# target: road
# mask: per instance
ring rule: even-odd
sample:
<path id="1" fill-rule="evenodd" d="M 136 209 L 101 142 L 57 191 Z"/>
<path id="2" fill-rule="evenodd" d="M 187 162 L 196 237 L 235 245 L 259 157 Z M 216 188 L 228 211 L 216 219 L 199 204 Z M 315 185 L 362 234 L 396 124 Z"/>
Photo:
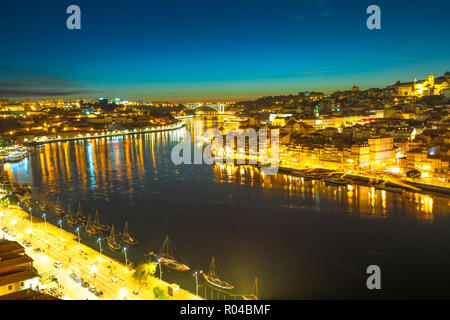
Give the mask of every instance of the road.
<path id="1" fill-rule="evenodd" d="M 13 236 L 4 235 L 10 239 L 18 241 L 28 240 L 33 246 L 26 249 L 26 253 L 34 260 L 35 267 L 41 274 L 54 274 L 64 287 L 64 299 L 84 300 L 89 299 L 99 299 L 86 288 L 83 288 L 69 277 L 74 272 L 104 293 L 102 299 L 110 299 L 150 300 L 155 299 L 152 288 L 159 286 L 167 293 L 168 284 L 156 278 L 150 279 L 144 289 L 139 286 L 140 292 L 137 296 L 132 293 L 138 288 L 138 283 L 132 276 L 134 270 L 129 270 L 121 263 L 110 258 L 83 244 L 78 242 L 77 236 L 48 223 L 33 218 L 33 224 L 29 219 L 29 215 L 19 207 L 12 206 L 7 209 L 0 209 L 4 216 L 0 218 L 0 226 L 4 226 L 17 235 Z M 188 300 L 202 299 L 185 290 L 180 290 L 179 294 L 173 299 Z M 63 265 L 60 269 L 53 266 L 55 261 L 61 261 Z M 35 248 L 41 248 L 40 254 L 35 252 Z M 110 280 L 110 277 L 116 278 L 114 282 Z"/>

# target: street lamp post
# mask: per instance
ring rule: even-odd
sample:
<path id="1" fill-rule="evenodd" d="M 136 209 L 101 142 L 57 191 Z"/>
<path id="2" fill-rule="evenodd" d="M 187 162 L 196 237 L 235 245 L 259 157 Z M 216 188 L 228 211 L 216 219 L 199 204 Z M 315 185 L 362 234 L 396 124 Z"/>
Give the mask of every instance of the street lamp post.
<path id="1" fill-rule="evenodd" d="M 16 225 L 17 221 L 15 219 L 10 222 L 13 224 L 14 230 L 14 234 L 16 234 Z"/>
<path id="2" fill-rule="evenodd" d="M 60 221 L 58 222 L 60 227 L 60 236 L 62 239 L 62 220 L 58 220 Z"/>
<path id="3" fill-rule="evenodd" d="M 159 267 L 160 276 L 160 280 L 162 280 L 162 274 L 161 263 L 161 259 L 156 260 L 158 261 Z"/>
<path id="4" fill-rule="evenodd" d="M 198 273 L 199 272 L 195 271 L 195 275 L 196 285 L 196 294 L 198 297 Z"/>
<path id="5" fill-rule="evenodd" d="M 101 240 L 103 240 L 99 237 L 97 241 L 99 244 L 100 254 L 102 254 L 102 249 Z"/>
<path id="6" fill-rule="evenodd" d="M 47 230 L 47 225 L 46 218 L 46 214 L 45 213 L 42 215 L 44 219 L 45 229 L 46 232 Z"/>
<path id="7" fill-rule="evenodd" d="M 32 222 L 33 217 L 32 213 L 32 209 L 30 206 L 29 210 L 30 214 L 30 221 L 32 224 L 33 220 Z"/>
<path id="8" fill-rule="evenodd" d="M 128 268 L 128 264 L 127 253 L 127 248 L 125 247 L 124 246 L 123 250 L 125 258 L 126 268 Z"/>
<path id="9" fill-rule="evenodd" d="M 80 244 L 80 230 L 77 226 L 76 231 L 77 231 L 79 246 Z"/>

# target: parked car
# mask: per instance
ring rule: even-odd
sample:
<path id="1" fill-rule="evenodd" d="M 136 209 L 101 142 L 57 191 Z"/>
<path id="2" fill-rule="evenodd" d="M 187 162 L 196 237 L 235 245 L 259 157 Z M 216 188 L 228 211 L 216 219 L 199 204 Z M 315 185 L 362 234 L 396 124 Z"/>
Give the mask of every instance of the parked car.
<path id="1" fill-rule="evenodd" d="M 35 248 L 33 251 L 36 253 L 40 253 L 43 251 L 39 248 Z"/>
<path id="2" fill-rule="evenodd" d="M 31 243 L 25 240 L 21 243 L 26 247 L 30 247 L 33 245 Z"/>
<path id="3" fill-rule="evenodd" d="M 82 282 L 81 286 L 84 288 L 89 288 L 89 286 L 90 286 L 88 282 L 84 281 L 85 282 Z"/>
<path id="4" fill-rule="evenodd" d="M 61 261 L 55 261 L 54 266 L 56 268 L 61 268 L 63 265 Z"/>
<path id="5" fill-rule="evenodd" d="M 103 292 L 100 290 L 96 290 L 94 294 L 98 297 L 102 297 L 103 296 Z"/>
<path id="6" fill-rule="evenodd" d="M 94 286 L 90 286 L 88 290 L 89 292 L 94 293 L 96 292 L 96 287 Z"/>

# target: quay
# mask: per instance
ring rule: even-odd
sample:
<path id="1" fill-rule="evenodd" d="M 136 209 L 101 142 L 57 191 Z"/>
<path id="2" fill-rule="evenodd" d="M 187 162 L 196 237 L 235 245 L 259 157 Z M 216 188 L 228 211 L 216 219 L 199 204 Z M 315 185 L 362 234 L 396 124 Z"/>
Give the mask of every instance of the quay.
<path id="1" fill-rule="evenodd" d="M 89 133 L 84 134 L 84 135 L 80 133 L 75 136 L 69 136 L 65 137 L 59 136 L 50 137 L 46 136 L 42 137 L 36 137 L 31 141 L 27 141 L 28 144 L 33 144 L 37 145 L 49 143 L 53 142 L 57 142 L 75 140 L 93 139 L 120 136 L 147 133 L 151 133 L 177 130 L 182 128 L 186 125 L 183 121 L 178 123 L 173 125 L 165 126 L 161 127 L 137 129 L 127 130 L 117 130 L 105 133 L 99 133 L 97 132 L 93 134 Z"/>
<path id="2" fill-rule="evenodd" d="M 60 283 L 64 285 L 66 291 L 65 299 L 98 299 L 97 297 L 71 279 L 70 274 L 75 273 L 80 275 L 92 285 L 94 283 L 97 288 L 103 291 L 103 299 L 116 300 L 151 300 L 158 299 L 154 294 L 153 289 L 158 286 L 164 293 L 167 298 L 181 300 L 201 300 L 204 299 L 186 290 L 180 288 L 177 294 L 172 297 L 168 294 L 170 284 L 155 277 L 151 277 L 144 286 L 133 278 L 133 269 L 127 268 L 124 264 L 109 257 L 80 242 L 77 236 L 63 229 L 30 215 L 20 207 L 12 205 L 8 208 L 0 208 L 1 215 L 0 222 L 1 228 L 6 227 L 14 236 L 5 234 L 0 228 L 1 235 L 21 243 L 25 240 L 31 243 L 32 247 L 26 248 L 26 252 L 33 260 L 40 275 L 56 274 Z M 62 268 L 56 268 L 53 264 L 59 260 L 62 264 Z M 133 292 L 138 288 L 140 292 L 136 296 Z M 39 248 L 41 252 L 37 253 L 35 248 Z"/>

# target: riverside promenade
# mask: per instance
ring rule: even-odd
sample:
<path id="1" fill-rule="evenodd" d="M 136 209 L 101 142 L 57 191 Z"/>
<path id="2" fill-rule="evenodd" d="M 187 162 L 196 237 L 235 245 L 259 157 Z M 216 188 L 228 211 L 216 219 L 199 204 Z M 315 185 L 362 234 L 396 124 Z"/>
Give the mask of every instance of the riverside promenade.
<path id="1" fill-rule="evenodd" d="M 25 240 L 33 245 L 26 248 L 26 253 L 34 259 L 35 267 L 41 275 L 55 275 L 63 286 L 64 299 L 100 299 L 70 278 L 71 273 L 75 273 L 104 293 L 101 299 L 112 300 L 151 300 L 158 299 L 153 292 L 154 287 L 162 288 L 166 298 L 180 300 L 201 300 L 203 299 L 188 291 L 182 289 L 173 297 L 168 297 L 168 288 L 169 284 L 154 277 L 150 278 L 145 284 L 139 284 L 133 277 L 134 270 L 128 268 L 122 263 L 102 254 L 78 241 L 77 236 L 58 227 L 34 217 L 30 220 L 29 214 L 21 208 L 16 206 L 11 206 L 7 208 L 0 208 L 2 215 L 0 219 L 0 236 L 21 243 Z M 62 268 L 55 268 L 54 263 L 59 260 L 62 264 Z M 7 234 L 1 231 L 6 226 L 11 234 Z M 136 295 L 132 293 L 138 288 L 141 292 Z"/>

